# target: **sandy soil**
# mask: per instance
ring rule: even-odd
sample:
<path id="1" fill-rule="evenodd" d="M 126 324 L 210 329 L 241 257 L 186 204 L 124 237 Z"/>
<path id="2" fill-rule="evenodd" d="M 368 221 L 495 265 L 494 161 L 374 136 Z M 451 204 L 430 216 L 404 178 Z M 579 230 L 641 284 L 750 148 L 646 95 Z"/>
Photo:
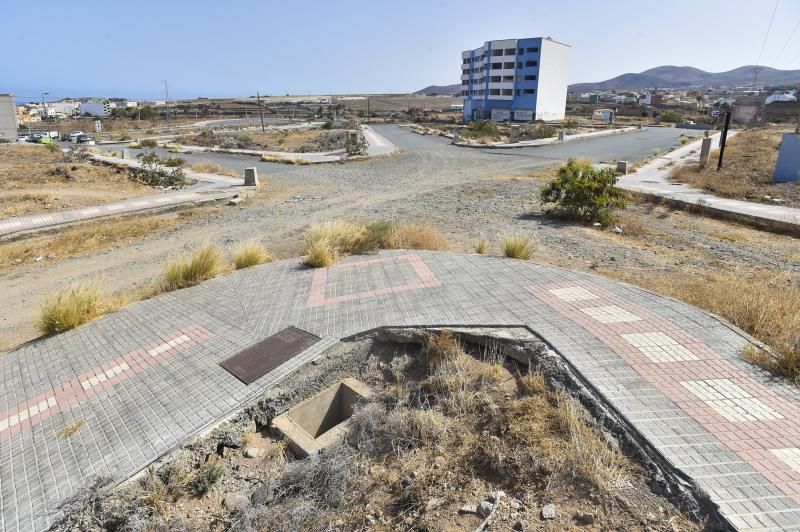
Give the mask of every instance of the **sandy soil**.
<path id="1" fill-rule="evenodd" d="M 104 165 L 88 162 L 66 162 L 63 153 L 49 151 L 44 146 L 20 144 L 0 145 L 0 218 L 102 204 L 123 199 L 153 193 L 152 189 L 129 179 L 126 172 Z"/>

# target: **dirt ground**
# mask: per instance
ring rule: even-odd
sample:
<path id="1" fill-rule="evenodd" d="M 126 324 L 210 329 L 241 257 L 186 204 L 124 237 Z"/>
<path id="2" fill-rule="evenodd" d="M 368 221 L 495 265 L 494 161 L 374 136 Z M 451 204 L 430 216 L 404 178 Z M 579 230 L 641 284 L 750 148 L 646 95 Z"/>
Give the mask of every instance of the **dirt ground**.
<path id="1" fill-rule="evenodd" d="M 152 189 L 129 179 L 126 172 L 105 165 L 88 162 L 66 162 L 63 153 L 50 151 L 43 146 L 20 144 L 0 145 L 0 218 L 103 204 L 123 199 L 153 193 Z"/>
<path id="2" fill-rule="evenodd" d="M 214 132 L 206 130 L 197 135 L 181 136 L 176 139 L 177 144 L 192 146 L 217 147 L 229 149 L 243 149 L 298 153 L 315 152 L 324 152 L 342 149 L 346 148 L 346 131 L 337 129 L 278 129 L 268 132 L 250 131 L 243 133 Z"/>
<path id="3" fill-rule="evenodd" d="M 778 156 L 782 133 L 790 130 L 772 127 L 743 130 L 729 140 L 724 153 L 723 168 L 717 172 L 716 165 L 719 155 L 719 149 L 712 152 L 710 159 L 714 163 L 703 169 L 693 166 L 681 167 L 672 172 L 671 178 L 708 191 L 720 196 L 757 202 L 779 204 L 794 207 L 800 206 L 800 183 L 773 183 L 772 179 Z"/>

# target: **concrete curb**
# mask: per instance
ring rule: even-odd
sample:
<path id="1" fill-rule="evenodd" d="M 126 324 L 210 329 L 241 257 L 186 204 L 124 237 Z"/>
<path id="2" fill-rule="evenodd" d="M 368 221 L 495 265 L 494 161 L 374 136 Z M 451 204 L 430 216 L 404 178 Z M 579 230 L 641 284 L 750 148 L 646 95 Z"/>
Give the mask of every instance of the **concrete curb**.
<path id="1" fill-rule="evenodd" d="M 460 142 L 452 144 L 459 147 L 487 149 L 510 149 L 535 147 L 567 142 L 589 138 L 607 136 L 640 131 L 638 127 L 627 127 L 625 128 L 572 135 L 565 135 L 564 140 L 558 140 L 557 138 L 541 139 L 530 141 L 524 141 L 512 144 L 508 143 L 497 143 L 485 145 L 481 144 L 472 144 Z"/>

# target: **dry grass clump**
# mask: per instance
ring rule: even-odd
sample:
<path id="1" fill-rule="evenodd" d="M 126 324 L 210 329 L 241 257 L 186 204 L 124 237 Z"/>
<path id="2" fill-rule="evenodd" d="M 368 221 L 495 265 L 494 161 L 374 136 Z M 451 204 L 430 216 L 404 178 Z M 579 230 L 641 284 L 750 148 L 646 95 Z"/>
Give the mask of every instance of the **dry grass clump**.
<path id="1" fill-rule="evenodd" d="M 113 218 L 95 222 L 89 222 L 76 226 L 63 229 L 56 233 L 37 236 L 26 239 L 0 244 L 0 270 L 32 262 L 39 256 L 49 260 L 66 258 L 129 243 L 135 239 L 164 231 L 175 226 L 182 218 L 196 214 L 190 211 L 182 211 L 178 214 L 149 215 Z"/>
<path id="2" fill-rule="evenodd" d="M 247 242 L 233 251 L 233 259 L 234 265 L 237 270 L 246 268 L 270 262 L 273 260 L 266 248 L 258 242 Z"/>
<path id="3" fill-rule="evenodd" d="M 203 160 L 192 164 L 191 169 L 196 172 L 203 173 L 212 173 L 217 174 L 221 172 L 222 168 L 220 165 L 207 160 Z"/>
<path id="4" fill-rule="evenodd" d="M 787 275 L 763 272 L 748 275 L 741 272 L 716 272 L 712 275 L 700 274 L 680 276 L 657 274 L 640 274 L 623 278 L 644 287 L 681 300 L 721 316 L 763 342 L 774 350 L 774 355 L 750 350 L 750 359 L 777 373 L 790 378 L 800 385 L 800 287 Z"/>
<path id="5" fill-rule="evenodd" d="M 487 253 L 488 251 L 488 247 L 489 247 L 488 243 L 485 239 L 481 238 L 476 244 L 474 249 L 476 253 L 482 255 Z"/>
<path id="6" fill-rule="evenodd" d="M 612 225 L 619 227 L 622 231 L 622 236 L 630 236 L 639 237 L 648 235 L 650 231 L 648 227 L 644 221 L 642 216 L 626 211 L 620 211 L 613 214 L 613 220 Z"/>
<path id="7" fill-rule="evenodd" d="M 55 334 L 69 330 L 91 321 L 105 314 L 115 311 L 125 303 L 124 298 L 107 299 L 101 295 L 101 284 L 98 280 L 71 285 L 54 296 L 46 298 L 40 307 L 40 314 L 36 325 L 40 332 L 47 335 Z"/>
<path id="8" fill-rule="evenodd" d="M 217 246 L 210 244 L 205 244 L 194 252 L 191 257 L 182 257 L 168 263 L 165 267 L 164 290 L 168 291 L 195 285 L 218 274 L 223 268 L 222 252 Z"/>
<path id="9" fill-rule="evenodd" d="M 390 247 L 398 249 L 411 249 L 442 250 L 447 249 L 448 243 L 446 239 L 437 228 L 421 224 L 399 224 L 395 230 L 395 240 Z"/>
<path id="10" fill-rule="evenodd" d="M 505 235 L 501 241 L 501 245 L 503 252 L 506 257 L 517 259 L 526 260 L 530 259 L 534 252 L 536 247 L 532 240 L 528 237 L 521 235 Z"/>
<path id="11" fill-rule="evenodd" d="M 305 264 L 314 267 L 328 267 L 344 254 L 365 252 L 380 249 L 425 249 L 434 250 L 447 249 L 448 242 L 438 229 L 420 224 L 396 224 L 392 222 L 382 221 L 365 224 L 346 221 L 330 221 L 314 225 L 306 233 L 302 252 L 306 257 Z"/>

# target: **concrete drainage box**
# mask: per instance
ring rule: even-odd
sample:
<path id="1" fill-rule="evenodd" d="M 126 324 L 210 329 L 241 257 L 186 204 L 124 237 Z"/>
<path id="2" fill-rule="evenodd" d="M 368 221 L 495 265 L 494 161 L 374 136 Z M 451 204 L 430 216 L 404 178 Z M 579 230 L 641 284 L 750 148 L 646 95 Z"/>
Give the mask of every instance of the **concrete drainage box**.
<path id="1" fill-rule="evenodd" d="M 368 386 L 353 378 L 346 378 L 314 396 L 299 403 L 281 415 L 274 418 L 271 425 L 288 440 L 290 448 L 296 456 L 303 458 L 316 453 L 343 437 L 348 419 L 352 416 L 355 404 L 370 397 L 372 393 Z"/>

